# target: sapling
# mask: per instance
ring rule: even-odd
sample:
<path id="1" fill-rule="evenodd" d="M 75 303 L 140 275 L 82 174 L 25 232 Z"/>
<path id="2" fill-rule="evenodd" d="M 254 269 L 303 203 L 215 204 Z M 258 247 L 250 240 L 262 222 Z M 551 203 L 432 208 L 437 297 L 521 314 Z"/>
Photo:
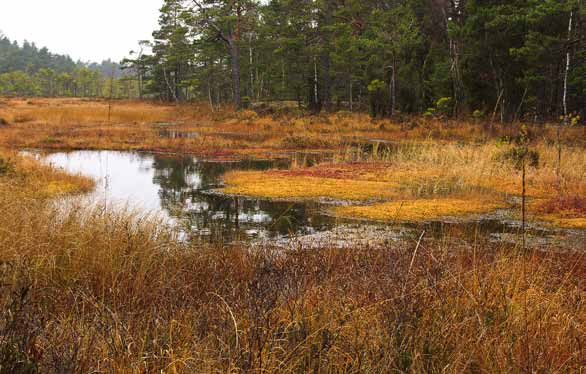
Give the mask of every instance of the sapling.
<path id="1" fill-rule="evenodd" d="M 508 154 L 508 158 L 514 162 L 516 168 L 520 169 L 522 173 L 522 250 L 524 254 L 526 250 L 526 239 L 525 235 L 526 231 L 526 202 L 527 198 L 526 193 L 526 182 L 527 166 L 538 167 L 539 163 L 539 155 L 536 151 L 532 151 L 528 148 L 531 140 L 529 131 L 526 125 L 522 125 L 515 140 L 516 145 Z"/>

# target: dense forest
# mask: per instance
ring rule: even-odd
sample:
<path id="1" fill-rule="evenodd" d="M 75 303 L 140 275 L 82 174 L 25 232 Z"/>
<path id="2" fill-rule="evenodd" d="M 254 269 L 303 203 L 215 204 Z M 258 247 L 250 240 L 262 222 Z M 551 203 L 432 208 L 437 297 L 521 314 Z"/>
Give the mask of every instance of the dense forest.
<path id="1" fill-rule="evenodd" d="M 83 64 L 25 42 L 22 47 L 0 35 L 0 95 L 105 96 L 158 99 L 172 102 L 205 100 L 214 108 L 227 103 L 243 108 L 255 103 L 273 101 L 287 102 L 317 112 L 324 110 L 370 111 L 374 115 L 391 116 L 397 113 L 438 113 L 481 116 L 507 121 L 522 119 L 534 121 L 550 120 L 574 113 L 586 114 L 586 3 L 582 0 L 165 0 L 160 12 L 159 28 L 153 32 L 153 41 L 139 41 L 137 48 L 119 66 L 109 61 L 98 64 Z M 109 79 L 114 66 L 116 79 Z"/>
<path id="2" fill-rule="evenodd" d="M 124 72 L 118 63 L 107 60 L 100 63 L 84 63 L 80 61 L 75 62 L 68 56 L 51 53 L 46 47 L 39 48 L 33 43 L 25 42 L 21 45 L 0 33 L 0 95 L 9 96 L 61 96 L 94 97 L 108 95 L 110 91 L 110 81 L 114 82 L 113 90 L 117 95 L 130 94 L 130 90 L 122 92 L 124 84 Z M 114 73 L 114 79 L 111 78 Z"/>
<path id="3" fill-rule="evenodd" d="M 140 43 L 141 52 L 126 62 L 133 70 L 141 92 L 169 101 L 206 100 L 213 106 L 229 101 L 242 108 L 253 102 L 277 100 L 296 102 L 312 110 L 372 110 L 374 114 L 391 115 L 398 111 L 406 113 L 444 110 L 453 114 L 470 114 L 495 116 L 504 121 L 522 118 L 540 121 L 583 110 L 586 98 L 585 2 L 580 0 L 272 0 L 268 1 L 238 0 L 165 0 L 160 16 L 160 28 L 153 33 L 154 41 Z"/>

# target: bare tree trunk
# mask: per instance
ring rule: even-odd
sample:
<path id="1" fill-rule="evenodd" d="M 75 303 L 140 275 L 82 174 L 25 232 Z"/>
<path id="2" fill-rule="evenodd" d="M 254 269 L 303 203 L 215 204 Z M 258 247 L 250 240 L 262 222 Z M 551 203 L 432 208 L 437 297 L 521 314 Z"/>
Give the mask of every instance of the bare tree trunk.
<path id="1" fill-rule="evenodd" d="M 557 170 L 558 178 L 561 174 L 561 166 L 562 154 L 561 135 L 562 125 L 568 121 L 567 91 L 568 87 L 568 78 L 570 69 L 571 61 L 571 56 L 569 46 L 566 55 L 566 63 L 564 77 L 563 105 L 564 119 L 558 126 L 557 133 L 557 139 L 558 157 Z M 573 23 L 573 9 L 570 13 L 568 28 L 568 45 L 571 40 L 572 29 Z"/>
<path id="2" fill-rule="evenodd" d="M 174 101 L 177 102 L 178 100 L 175 90 L 171 85 L 169 81 L 165 67 L 163 65 L 163 74 L 165 82 L 170 93 L 173 97 Z"/>
<path id="3" fill-rule="evenodd" d="M 564 115 L 566 118 L 568 114 L 567 101 L 568 78 L 570 69 L 571 60 L 571 56 L 570 51 L 568 46 L 566 57 L 566 65 L 564 79 L 563 105 Z M 568 28 L 568 42 L 570 42 L 571 38 L 573 23 L 573 11 L 571 11 L 570 16 Z"/>
<path id="4" fill-rule="evenodd" d="M 250 100 L 254 100 L 255 95 L 254 88 L 254 79 L 253 58 L 252 37 L 252 32 L 249 37 L 249 65 L 250 85 Z"/>
<path id="5" fill-rule="evenodd" d="M 281 76 L 282 80 L 281 85 L 281 100 L 284 100 L 285 97 L 284 97 L 286 89 L 286 79 L 285 62 L 283 58 L 281 61 Z"/>
<path id="6" fill-rule="evenodd" d="M 496 102 L 492 117 L 491 124 L 491 126 L 496 117 L 497 112 L 503 96 L 504 92 L 504 90 L 501 90 L 498 95 L 497 102 Z M 502 113 L 502 110 L 501 111 Z"/>
<path id="7" fill-rule="evenodd" d="M 139 99 L 142 100 L 143 98 L 143 90 L 144 84 L 143 79 L 143 71 L 142 62 L 138 67 L 138 89 Z"/>
<path id="8" fill-rule="evenodd" d="M 393 56 L 393 65 L 389 66 L 391 76 L 390 77 L 389 84 L 390 106 L 390 115 L 391 117 L 395 115 L 396 101 L 396 72 L 395 59 Z"/>
<path id="9" fill-rule="evenodd" d="M 349 84 L 349 98 L 350 112 L 353 112 L 353 84 L 352 77 L 350 77 Z"/>
<path id="10" fill-rule="evenodd" d="M 311 110 L 316 113 L 320 111 L 319 104 L 319 80 L 318 73 L 317 60 L 317 56 L 314 56 L 313 67 L 314 67 L 313 88 L 313 96 L 311 106 Z"/>
<path id="11" fill-rule="evenodd" d="M 330 67 L 330 57 L 327 51 L 322 55 L 322 79 L 323 83 L 322 92 L 323 103 L 327 112 L 331 111 L 331 90 Z"/>
<path id="12" fill-rule="evenodd" d="M 109 126 L 111 122 L 112 102 L 113 95 L 114 89 L 114 68 L 113 66 L 111 70 L 110 83 L 110 87 L 108 103 L 108 117 L 107 122 L 108 126 Z"/>
<path id="13" fill-rule="evenodd" d="M 208 99 L 210 106 L 212 112 L 215 112 L 215 109 L 213 99 L 214 74 L 213 69 L 213 62 L 212 60 L 209 64 L 210 67 L 207 75 L 208 77 L 207 81 L 208 93 Z M 209 63 L 206 63 L 206 68 L 208 64 Z"/>
<path id="14" fill-rule="evenodd" d="M 234 38 L 230 38 L 229 45 L 231 61 L 232 76 L 233 86 L 233 96 L 235 108 L 238 110 L 242 107 L 241 97 L 240 72 L 240 67 L 239 58 L 240 56 L 238 42 Z"/>

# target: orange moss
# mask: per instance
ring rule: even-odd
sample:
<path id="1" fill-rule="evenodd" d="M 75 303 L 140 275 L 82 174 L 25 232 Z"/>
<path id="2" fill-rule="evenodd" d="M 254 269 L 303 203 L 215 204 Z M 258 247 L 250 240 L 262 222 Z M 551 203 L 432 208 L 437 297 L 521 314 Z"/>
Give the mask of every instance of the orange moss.
<path id="1" fill-rule="evenodd" d="M 554 198 L 534 201 L 531 205 L 531 210 L 537 213 L 536 218 L 542 220 L 550 222 L 552 225 L 557 226 L 575 228 L 586 228 L 586 198 L 578 195 L 567 195 Z"/>
<path id="2" fill-rule="evenodd" d="M 365 206 L 357 206 L 339 207 L 334 210 L 337 215 L 342 217 L 378 220 L 420 221 L 431 220 L 446 217 L 459 217 L 473 214 L 488 213 L 506 205 L 502 202 L 497 201 L 471 198 L 450 198 L 446 199 L 424 199 L 400 201 L 400 200 L 384 203 Z"/>
<path id="3" fill-rule="evenodd" d="M 392 188 L 397 186 L 387 182 L 382 182 L 333 178 L 322 178 L 306 176 L 288 176 L 277 172 L 273 173 L 255 172 L 232 172 L 225 176 L 227 187 L 221 190 L 225 193 L 230 194 L 283 199 L 318 199 L 323 198 L 358 201 L 389 199 L 398 196 Z"/>

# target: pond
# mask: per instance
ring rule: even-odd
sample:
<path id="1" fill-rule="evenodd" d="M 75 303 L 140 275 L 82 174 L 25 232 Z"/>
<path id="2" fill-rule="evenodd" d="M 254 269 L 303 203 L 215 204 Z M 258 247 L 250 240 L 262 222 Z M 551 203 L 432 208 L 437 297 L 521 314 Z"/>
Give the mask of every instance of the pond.
<path id="1" fill-rule="evenodd" d="M 321 214 L 317 204 L 279 202 L 266 200 L 226 196 L 215 191 L 222 186 L 222 175 L 232 170 L 265 170 L 271 168 L 289 168 L 289 161 L 252 160 L 229 162 L 203 161 L 191 156 L 178 156 L 144 153 L 108 151 L 77 151 L 64 153 L 50 153 L 43 158 L 46 162 L 69 172 L 92 177 L 97 183 L 96 189 L 87 197 L 92 201 L 116 205 L 162 215 L 188 232 L 190 237 L 226 241 L 242 239 L 280 237 L 292 233 L 309 234 L 330 229 L 336 224 L 334 218 Z"/>
<path id="2" fill-rule="evenodd" d="M 428 237 L 444 238 L 448 235 L 465 241 L 510 242 L 519 242 L 519 223 L 493 215 L 482 217 L 472 221 L 451 220 L 417 224 L 399 223 L 391 224 L 337 219 L 327 214 L 327 207 L 318 203 L 277 201 L 261 199 L 227 196 L 216 191 L 223 186 L 223 174 L 233 170 L 264 170 L 272 168 L 286 169 L 290 167 L 291 161 L 285 160 L 204 161 L 192 156 L 180 156 L 146 153 L 109 151 L 77 151 L 45 154 L 44 161 L 69 172 L 89 176 L 96 180 L 98 186 L 87 198 L 95 202 L 119 205 L 127 208 L 156 213 L 178 227 L 189 240 L 202 240 L 227 243 L 244 240 L 275 244 L 290 245 L 292 240 L 306 247 L 320 245 L 350 246 L 357 243 L 376 246 L 404 240 L 415 241 L 423 230 Z M 539 246 L 573 242 L 565 240 L 569 235 L 579 241 L 584 239 L 584 232 L 569 232 L 533 226 L 529 231 L 529 242 Z"/>

